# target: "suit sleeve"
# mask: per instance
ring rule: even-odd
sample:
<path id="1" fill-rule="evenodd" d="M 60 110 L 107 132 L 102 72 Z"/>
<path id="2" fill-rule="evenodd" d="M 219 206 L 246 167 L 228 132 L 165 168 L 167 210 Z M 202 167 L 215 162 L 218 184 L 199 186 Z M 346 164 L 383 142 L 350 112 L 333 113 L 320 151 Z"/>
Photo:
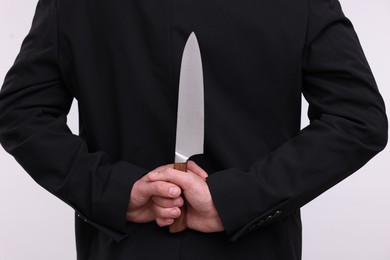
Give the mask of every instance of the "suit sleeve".
<path id="1" fill-rule="evenodd" d="M 31 29 L 22 45 L 21 50 L 14 64 L 6 76 L 0 95 L 0 141 L 5 150 L 11 154 L 33 178 L 39 184 L 75 209 L 80 217 L 97 228 L 118 240 L 122 238 L 137 225 L 133 223 L 126 223 L 126 214 L 131 188 L 135 181 L 145 174 L 146 170 L 124 161 L 112 162 L 107 154 L 102 151 L 90 153 L 86 142 L 80 137 L 72 134 L 66 123 L 66 117 L 68 113 L 74 96 L 65 86 L 61 76 L 58 62 L 56 1 L 50 0 L 39 0 Z"/>
<path id="2" fill-rule="evenodd" d="M 310 125 L 305 128 L 295 137 L 289 140 L 267 156 L 254 163 L 250 171 L 245 172 L 237 169 L 228 169 L 211 175 L 207 180 L 214 202 L 219 213 L 227 234 L 232 241 L 251 231 L 259 229 L 295 212 L 301 207 L 357 170 L 384 148 L 387 142 L 387 121 L 384 104 L 351 23 L 344 15 L 337 0 L 311 0 L 309 10 L 307 36 L 302 65 L 303 76 L 303 93 L 309 104 Z"/>

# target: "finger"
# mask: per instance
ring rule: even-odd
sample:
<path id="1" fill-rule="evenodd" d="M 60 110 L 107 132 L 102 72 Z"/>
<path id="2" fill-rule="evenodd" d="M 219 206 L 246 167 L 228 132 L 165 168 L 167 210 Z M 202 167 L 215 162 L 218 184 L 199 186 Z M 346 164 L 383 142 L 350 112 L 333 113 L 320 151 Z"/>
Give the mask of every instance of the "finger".
<path id="1" fill-rule="evenodd" d="M 170 219 L 156 218 L 156 223 L 161 227 L 168 226 L 174 223 L 174 219 Z"/>
<path id="2" fill-rule="evenodd" d="M 198 176 L 191 172 L 184 173 L 174 169 L 168 168 L 158 172 L 154 172 L 150 173 L 148 177 L 151 182 L 155 182 L 160 181 L 165 182 L 169 182 L 177 185 L 183 189 L 189 189 L 194 181 L 196 181 L 196 178 L 200 178 Z"/>
<path id="3" fill-rule="evenodd" d="M 152 209 L 156 217 L 156 218 L 169 219 L 174 219 L 179 217 L 181 213 L 181 210 L 178 208 L 177 207 L 173 208 L 163 208 L 156 205 L 155 206 L 154 204 Z"/>
<path id="4" fill-rule="evenodd" d="M 203 179 L 206 179 L 208 176 L 208 174 L 199 166 L 193 161 L 188 161 L 187 166 L 187 170 L 188 170 L 194 173 Z"/>
<path id="5" fill-rule="evenodd" d="M 126 220 L 130 222 L 141 223 L 146 223 L 155 220 L 155 215 L 153 211 L 151 210 L 128 210 L 126 213 Z"/>
<path id="6" fill-rule="evenodd" d="M 168 198 L 157 196 L 153 196 L 151 199 L 156 205 L 164 208 L 168 208 L 179 207 L 183 206 L 184 202 L 184 201 L 181 197 L 175 198 Z"/>
<path id="7" fill-rule="evenodd" d="M 164 181 L 156 180 L 158 181 L 146 181 L 141 185 L 138 186 L 138 190 L 142 197 L 147 198 L 149 198 L 153 196 L 157 196 L 171 198 L 176 198 L 180 196 L 181 192 L 181 191 L 180 187 L 172 183 L 171 183 Z"/>

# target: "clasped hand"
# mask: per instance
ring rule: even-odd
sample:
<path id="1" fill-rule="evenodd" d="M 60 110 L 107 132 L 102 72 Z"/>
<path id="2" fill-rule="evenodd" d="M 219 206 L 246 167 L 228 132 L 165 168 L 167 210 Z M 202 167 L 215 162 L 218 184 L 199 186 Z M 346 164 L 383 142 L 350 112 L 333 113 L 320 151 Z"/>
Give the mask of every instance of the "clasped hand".
<path id="1" fill-rule="evenodd" d="M 184 199 L 180 196 L 184 194 L 186 201 L 186 223 L 188 228 L 202 232 L 219 232 L 224 230 L 223 226 L 220 219 L 213 202 L 208 186 L 205 181 L 207 173 L 194 162 L 189 161 L 187 167 L 187 174 L 173 169 L 173 165 L 162 166 L 150 172 L 137 181 L 133 186 L 131 193 L 127 214 L 127 221 L 138 223 L 145 223 L 155 221 L 160 227 L 171 225 L 181 214 L 180 208 L 184 203 Z"/>

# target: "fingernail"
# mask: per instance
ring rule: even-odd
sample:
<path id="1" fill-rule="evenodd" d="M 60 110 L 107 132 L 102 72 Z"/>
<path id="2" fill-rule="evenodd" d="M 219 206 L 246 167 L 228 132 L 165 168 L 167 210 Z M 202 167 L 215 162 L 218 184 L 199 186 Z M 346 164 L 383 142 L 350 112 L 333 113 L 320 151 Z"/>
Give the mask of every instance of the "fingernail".
<path id="1" fill-rule="evenodd" d="M 158 174 L 158 172 L 156 171 L 154 171 L 150 173 L 152 176 L 157 176 Z"/>
<path id="2" fill-rule="evenodd" d="M 170 187 L 169 190 L 169 194 L 173 196 L 175 196 L 179 194 L 180 190 L 178 187 Z"/>
<path id="3" fill-rule="evenodd" d="M 171 210 L 170 213 L 172 217 L 177 217 L 178 215 L 178 214 L 177 210 Z"/>

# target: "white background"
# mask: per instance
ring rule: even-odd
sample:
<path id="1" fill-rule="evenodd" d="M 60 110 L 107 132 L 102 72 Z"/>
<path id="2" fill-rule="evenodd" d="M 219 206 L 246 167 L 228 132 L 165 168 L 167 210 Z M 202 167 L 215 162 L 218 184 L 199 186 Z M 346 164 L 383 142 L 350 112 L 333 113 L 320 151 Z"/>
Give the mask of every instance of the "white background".
<path id="1" fill-rule="evenodd" d="M 303 208 L 303 260 L 390 260 L 390 182 L 389 157 L 390 153 L 388 148 L 372 160 L 362 169 L 341 183 L 314 200 Z M 76 259 L 74 233 L 73 210 L 36 184 L 23 170 L 10 155 L 0 148 L 0 259 L 11 260 L 37 259 L 42 260 L 63 260 Z M 341 0 L 344 12 L 352 20 L 386 103 L 390 105 L 390 50 L 390 0 Z M 0 84 L 17 55 L 22 41 L 30 27 L 37 0 L 0 0 Z M 69 116 L 69 126 L 77 134 L 77 113 L 74 106 Z M 304 104 L 303 125 L 307 124 L 306 113 L 306 104 Z"/>

